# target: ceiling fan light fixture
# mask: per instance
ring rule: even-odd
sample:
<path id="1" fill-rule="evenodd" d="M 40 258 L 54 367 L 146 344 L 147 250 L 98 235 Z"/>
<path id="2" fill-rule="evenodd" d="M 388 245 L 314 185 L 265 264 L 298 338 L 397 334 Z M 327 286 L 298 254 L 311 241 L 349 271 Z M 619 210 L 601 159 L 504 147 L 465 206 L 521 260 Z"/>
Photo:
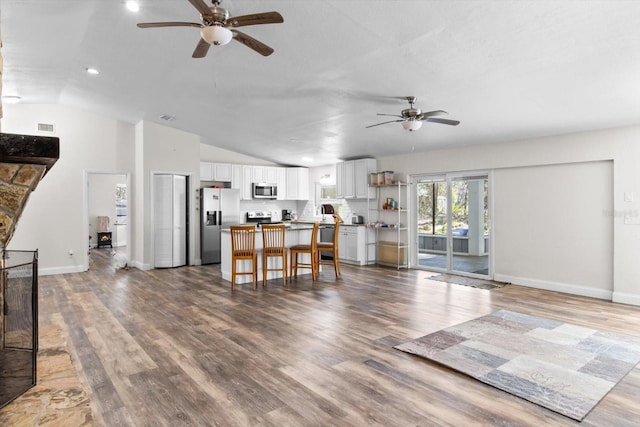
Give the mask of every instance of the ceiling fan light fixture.
<path id="1" fill-rule="evenodd" d="M 221 25 L 213 25 L 209 26 L 206 26 L 201 29 L 201 35 L 202 39 L 209 43 L 213 45 L 218 46 L 224 45 L 230 42 L 233 37 L 233 33 L 228 29 Z"/>
<path id="2" fill-rule="evenodd" d="M 419 130 L 422 126 L 422 121 L 418 120 L 410 119 L 408 119 L 401 122 L 402 127 L 406 130 L 410 131 L 414 131 Z"/>

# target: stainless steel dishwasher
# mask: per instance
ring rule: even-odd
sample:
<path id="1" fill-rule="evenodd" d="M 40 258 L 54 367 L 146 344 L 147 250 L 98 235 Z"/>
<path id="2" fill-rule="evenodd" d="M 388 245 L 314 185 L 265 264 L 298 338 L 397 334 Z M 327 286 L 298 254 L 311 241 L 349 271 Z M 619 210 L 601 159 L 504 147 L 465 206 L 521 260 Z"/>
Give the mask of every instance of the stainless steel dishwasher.
<path id="1" fill-rule="evenodd" d="M 320 231 L 320 242 L 333 243 L 334 231 L 335 226 L 331 224 L 323 225 Z M 333 253 L 323 251 L 321 257 L 322 260 L 333 260 Z"/>

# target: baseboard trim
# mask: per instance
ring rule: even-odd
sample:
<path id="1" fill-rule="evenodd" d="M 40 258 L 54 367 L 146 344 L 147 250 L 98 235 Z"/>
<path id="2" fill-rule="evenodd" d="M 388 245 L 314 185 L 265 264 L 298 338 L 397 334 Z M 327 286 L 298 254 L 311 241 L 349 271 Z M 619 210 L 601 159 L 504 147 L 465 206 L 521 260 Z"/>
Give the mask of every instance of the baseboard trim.
<path id="1" fill-rule="evenodd" d="M 613 294 L 612 301 L 616 303 L 629 304 L 629 305 L 640 306 L 640 295 L 636 294 L 632 294 L 621 292 L 615 292 L 614 290 Z"/>
<path id="2" fill-rule="evenodd" d="M 145 271 L 151 270 L 152 268 L 150 264 L 145 264 L 138 261 L 133 261 L 130 263 L 130 267 L 132 267 Z"/>
<path id="3" fill-rule="evenodd" d="M 73 266 L 58 267 L 42 268 L 38 268 L 38 275 L 41 276 L 76 273 L 85 272 L 84 267 L 80 265 Z"/>
<path id="4" fill-rule="evenodd" d="M 612 301 L 613 293 L 612 291 L 601 289 L 596 289 L 578 285 L 572 284 L 544 281 L 533 279 L 499 274 L 495 273 L 494 276 L 494 280 L 501 282 L 511 283 L 511 284 L 565 293 Z"/>

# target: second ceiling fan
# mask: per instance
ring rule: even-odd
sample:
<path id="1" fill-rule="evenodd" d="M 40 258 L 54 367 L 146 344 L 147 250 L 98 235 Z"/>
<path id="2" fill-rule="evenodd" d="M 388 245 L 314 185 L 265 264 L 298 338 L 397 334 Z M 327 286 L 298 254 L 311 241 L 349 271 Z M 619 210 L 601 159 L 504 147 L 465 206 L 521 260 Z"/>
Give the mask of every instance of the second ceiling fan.
<path id="1" fill-rule="evenodd" d="M 283 17 L 277 12 L 269 12 L 230 17 L 229 12 L 220 6 L 221 0 L 212 0 L 212 7 L 207 6 L 203 0 L 188 0 L 200 13 L 201 23 L 185 22 L 162 22 L 142 23 L 136 24 L 140 28 L 175 27 L 193 27 L 200 28 L 201 38 L 194 51 L 192 57 L 197 58 L 205 57 L 211 45 L 223 45 L 234 39 L 264 56 L 272 54 L 274 50 L 270 47 L 248 35 L 235 29 L 238 27 L 262 24 L 284 23 Z"/>
<path id="2" fill-rule="evenodd" d="M 461 122 L 454 120 L 433 117 L 444 114 L 449 114 L 445 111 L 441 110 L 437 110 L 423 113 L 419 108 L 414 108 L 414 104 L 417 99 L 414 95 L 402 98 L 407 100 L 411 107 L 403 110 L 402 110 L 400 115 L 378 113 L 379 116 L 387 116 L 398 117 L 399 119 L 384 122 L 368 126 L 365 128 L 369 128 L 389 123 L 400 122 L 405 130 L 411 131 L 415 131 L 421 128 L 423 122 L 430 122 L 456 126 Z"/>

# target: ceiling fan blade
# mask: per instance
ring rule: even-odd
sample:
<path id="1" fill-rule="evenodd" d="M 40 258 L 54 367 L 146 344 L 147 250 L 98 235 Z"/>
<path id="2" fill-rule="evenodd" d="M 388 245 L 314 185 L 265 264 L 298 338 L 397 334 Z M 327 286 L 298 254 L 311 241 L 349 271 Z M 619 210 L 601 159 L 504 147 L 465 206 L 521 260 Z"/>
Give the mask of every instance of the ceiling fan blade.
<path id="1" fill-rule="evenodd" d="M 279 23 L 283 23 L 284 21 L 283 17 L 277 12 L 266 12 L 264 13 L 259 13 L 255 14 L 232 17 L 228 19 L 226 23 L 228 27 L 238 27 L 250 25 L 269 24 Z"/>
<path id="2" fill-rule="evenodd" d="M 202 58 L 206 56 L 211 45 L 203 39 L 201 38 L 196 47 L 192 55 L 193 58 Z"/>
<path id="3" fill-rule="evenodd" d="M 244 33 L 240 32 L 236 30 L 232 30 L 233 34 L 233 38 L 250 48 L 264 56 L 269 56 L 275 51 L 270 47 L 248 35 Z"/>
<path id="4" fill-rule="evenodd" d="M 364 128 L 369 128 L 385 124 L 396 122 L 401 122 L 404 120 L 391 120 L 393 121 L 389 121 L 376 124 L 367 126 Z"/>
<path id="5" fill-rule="evenodd" d="M 454 120 L 445 119 L 437 118 L 426 118 L 422 120 L 424 121 L 431 122 L 449 125 L 456 126 L 460 123 L 460 121 Z"/>
<path id="6" fill-rule="evenodd" d="M 403 118 L 401 115 L 389 114 L 379 113 L 376 115 L 383 116 L 389 116 Z"/>
<path id="7" fill-rule="evenodd" d="M 139 23 L 136 25 L 140 28 L 146 28 L 167 27 L 194 27 L 201 28 L 202 24 L 197 23 L 183 22 L 154 22 L 152 23 Z"/>
<path id="8" fill-rule="evenodd" d="M 202 15 L 210 15 L 211 11 L 209 7 L 205 4 L 203 0 L 188 0 L 199 12 Z"/>
<path id="9" fill-rule="evenodd" d="M 442 110 L 437 110 L 433 111 L 422 113 L 422 117 L 424 118 L 434 116 L 445 114 L 449 114 L 446 111 Z"/>

